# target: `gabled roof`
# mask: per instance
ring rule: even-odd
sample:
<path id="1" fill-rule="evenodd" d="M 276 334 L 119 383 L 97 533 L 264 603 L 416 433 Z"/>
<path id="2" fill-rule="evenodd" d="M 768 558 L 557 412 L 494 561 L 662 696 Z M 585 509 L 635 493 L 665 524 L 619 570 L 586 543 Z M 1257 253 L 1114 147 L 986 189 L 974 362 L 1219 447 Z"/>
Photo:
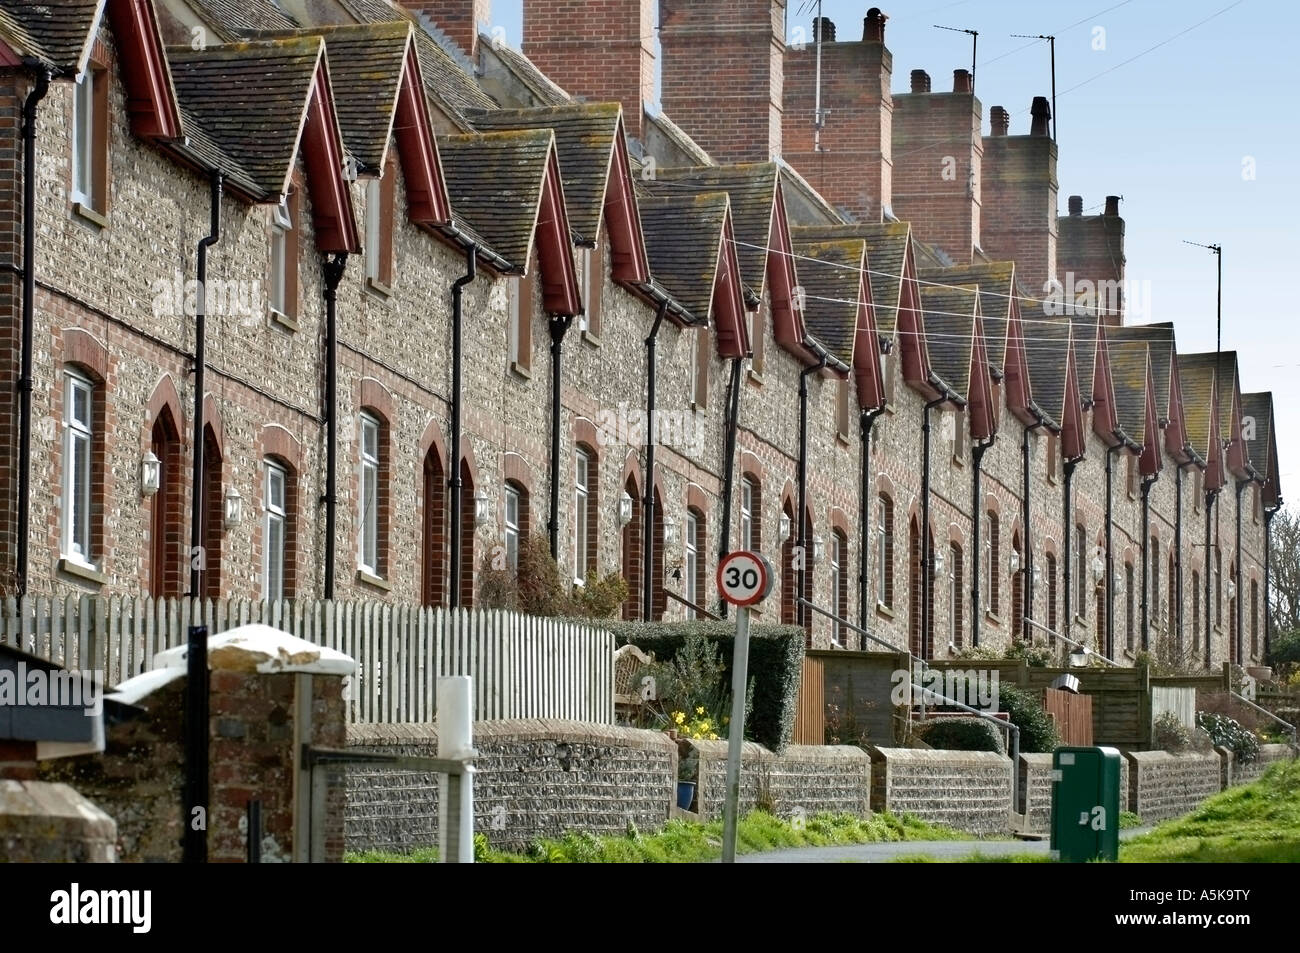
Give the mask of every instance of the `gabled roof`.
<path id="1" fill-rule="evenodd" d="M 463 223 L 495 253 L 511 264 L 514 273 L 527 275 L 535 248 L 539 261 L 545 309 L 552 314 L 577 315 L 581 310 L 569 227 L 554 135 L 549 129 L 443 136 L 438 141 L 456 225 Z"/>
<path id="2" fill-rule="evenodd" d="M 831 242 L 794 242 L 794 252 L 801 258 L 800 279 L 804 292 L 803 314 L 807 327 L 828 350 L 846 365 L 852 365 L 859 315 L 865 302 L 861 300 L 865 244 L 858 238 Z"/>
<path id="3" fill-rule="evenodd" d="M 617 150 L 626 150 L 626 138 L 623 133 L 621 107 L 618 103 L 597 104 L 569 104 L 564 106 L 470 112 L 470 119 L 479 131 L 522 129 L 550 129 L 554 131 L 570 221 L 577 244 L 592 245 L 597 239 L 610 195 L 611 177 L 617 170 Z M 630 177 L 630 165 L 625 173 Z"/>
<path id="4" fill-rule="evenodd" d="M 286 38 L 212 46 L 197 51 L 186 46 L 167 49 L 191 150 L 213 168 L 227 174 L 232 186 L 258 201 L 276 200 L 289 190 L 297 157 L 301 152 L 307 171 L 317 246 L 323 251 L 357 251 L 360 245 L 350 191 L 343 177 L 343 149 L 323 42 L 318 36 L 296 36 Z"/>
<path id="5" fill-rule="evenodd" d="M 108 11 L 118 49 L 122 78 L 127 91 L 126 104 L 133 132 L 144 139 L 171 140 L 181 136 L 182 122 L 177 99 L 153 6 L 148 0 L 117 0 L 108 4 Z"/>
<path id="6" fill-rule="evenodd" d="M 1184 414 L 1189 440 L 1196 451 L 1204 458 L 1209 447 L 1210 421 L 1217 419 L 1214 406 L 1215 396 L 1215 370 L 1213 356 L 1202 354 L 1192 355 L 1178 354 L 1180 376 L 1183 387 Z"/>
<path id="7" fill-rule="evenodd" d="M 273 2 L 240 0 L 184 0 L 202 19 L 213 25 L 227 39 L 244 37 L 259 31 L 281 31 L 293 29 L 297 24 Z"/>
<path id="8" fill-rule="evenodd" d="M 526 55 L 504 43 L 497 43 L 493 37 L 483 33 L 479 35 L 480 50 L 486 50 L 520 83 L 526 88 L 538 104 L 544 106 L 558 106 L 573 103 L 572 97 L 541 71 Z"/>
<path id="9" fill-rule="evenodd" d="M 910 241 L 910 225 L 906 222 L 867 224 L 843 224 L 824 226 L 796 226 L 790 231 L 797 241 L 831 241 L 852 238 L 859 238 L 866 242 L 876 323 L 882 335 L 893 338 L 900 302 L 900 292 Z"/>
<path id="10" fill-rule="evenodd" d="M 1044 321 L 1040 311 L 1027 318 L 1020 311 L 1022 299 L 1016 298 L 1013 302 L 1018 347 L 1024 354 L 1031 382 L 1031 397 L 1033 405 L 1064 432 L 1077 420 L 1081 398 L 1078 386 L 1080 378 L 1075 353 L 1072 324 L 1068 321 Z M 1074 456 L 1082 452 L 1081 447 L 1069 455 Z"/>
<path id="11" fill-rule="evenodd" d="M 921 285 L 921 296 L 924 326 L 923 343 L 932 375 L 964 404 L 968 400 L 972 376 L 971 367 L 979 314 L 979 288 L 975 285 L 933 286 Z"/>
<path id="12" fill-rule="evenodd" d="M 1159 430 L 1150 349 L 1146 341 L 1109 341 L 1108 356 L 1114 388 L 1117 415 L 1120 427 L 1131 441 L 1141 447 L 1141 472 L 1147 476 L 1160 469 Z"/>
<path id="13" fill-rule="evenodd" d="M 1148 325 L 1132 325 L 1110 329 L 1107 336 L 1112 340 L 1145 341 L 1150 349 L 1153 380 L 1159 420 L 1166 431 L 1166 447 L 1171 454 L 1182 463 L 1191 460 L 1186 451 L 1188 442 L 1173 323 L 1165 322 Z"/>
<path id="14" fill-rule="evenodd" d="M 418 57 L 415 52 L 413 30 L 409 21 L 391 23 L 318 27 L 306 32 L 325 38 L 333 82 L 335 101 L 344 144 L 364 172 L 379 175 L 385 167 L 390 142 L 396 141 L 406 181 L 408 216 L 420 224 L 445 224 L 451 217 L 450 206 L 425 101 Z"/>
<path id="15" fill-rule="evenodd" d="M 0 5 L 0 65 L 17 65 L 25 59 L 34 59 L 51 70 L 69 77 L 78 75 L 86 64 L 105 5 L 105 0 L 1 0 Z"/>
<path id="16" fill-rule="evenodd" d="M 977 262 L 942 267 L 920 265 L 919 278 L 924 289 L 928 283 L 955 285 L 977 285 L 980 293 L 980 306 L 983 322 L 986 345 L 992 368 L 1000 374 L 1006 366 L 1006 352 L 1011 300 L 1015 290 L 1015 264 L 1009 261 Z"/>
<path id="17" fill-rule="evenodd" d="M 1266 507 L 1279 504 L 1281 497 L 1273 415 L 1273 399 L 1270 391 L 1242 394 L 1242 406 L 1247 425 L 1243 430 L 1243 436 L 1247 443 L 1249 456 L 1261 482 L 1262 501 Z"/>
<path id="18" fill-rule="evenodd" d="M 642 199 L 641 209 L 651 270 L 656 283 L 686 310 L 676 316 L 687 324 L 701 326 L 715 325 L 718 352 L 724 358 L 744 357 L 751 352 L 744 318 L 738 263 L 733 239 L 728 195 L 724 192 Z"/>
<path id="19" fill-rule="evenodd" d="M 1209 412 L 1209 408 L 1192 407 L 1192 395 L 1187 392 L 1187 376 L 1189 368 L 1202 375 L 1207 367 L 1212 371 L 1215 387 L 1215 427 L 1226 450 L 1223 461 L 1226 468 L 1240 478 L 1252 478 L 1253 472 L 1245 443 L 1242 439 L 1241 424 L 1242 408 L 1236 352 L 1224 351 L 1217 356 L 1212 352 L 1189 355 L 1179 355 L 1179 369 L 1184 388 L 1184 414 L 1191 430 L 1193 413 L 1199 418 L 1200 412 Z"/>

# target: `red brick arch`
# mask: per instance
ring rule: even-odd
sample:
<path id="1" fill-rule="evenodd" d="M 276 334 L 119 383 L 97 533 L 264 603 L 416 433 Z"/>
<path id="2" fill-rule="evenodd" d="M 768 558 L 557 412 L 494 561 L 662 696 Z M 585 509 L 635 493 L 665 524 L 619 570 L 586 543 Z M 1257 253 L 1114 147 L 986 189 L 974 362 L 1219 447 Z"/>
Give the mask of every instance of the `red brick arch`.
<path id="1" fill-rule="evenodd" d="M 85 329 L 78 327 L 62 329 L 62 356 L 65 364 L 76 364 L 92 374 L 100 384 L 108 380 L 109 356 L 106 346 Z"/>
<path id="2" fill-rule="evenodd" d="M 203 409 L 205 430 L 210 430 L 214 439 L 218 455 L 221 459 L 225 459 L 224 440 L 224 421 L 220 407 L 212 393 L 207 393 L 204 398 Z"/>
<path id="3" fill-rule="evenodd" d="M 751 451 L 746 450 L 742 451 L 741 462 L 741 470 L 742 474 L 749 475 L 760 483 L 764 480 L 765 474 L 765 469 L 760 458 Z"/>
<path id="4" fill-rule="evenodd" d="M 837 530 L 847 538 L 851 538 L 851 534 L 850 523 L 846 513 L 839 506 L 832 506 L 829 512 L 828 520 L 829 524 L 833 530 Z"/>
<path id="5" fill-rule="evenodd" d="M 369 377 L 361 378 L 359 386 L 359 407 L 363 409 L 369 409 L 382 417 L 384 421 L 391 424 L 394 418 L 393 399 L 391 392 L 377 379 Z"/>
<path id="6" fill-rule="evenodd" d="M 185 434 L 185 417 L 176 387 L 170 374 L 163 374 L 145 407 L 145 417 L 141 431 L 141 439 L 142 449 L 148 449 L 151 442 L 151 429 L 165 408 L 170 410 L 173 422 L 181 434 Z"/>
<path id="7" fill-rule="evenodd" d="M 262 456 L 275 456 L 290 466 L 296 474 L 301 472 L 302 451 L 300 442 L 283 426 L 276 424 L 265 424 L 261 433 Z"/>
<path id="8" fill-rule="evenodd" d="M 428 423 L 420 440 L 419 453 L 419 465 L 423 465 L 424 460 L 430 448 L 436 448 L 439 460 L 445 468 L 447 459 L 446 444 L 437 420 L 432 418 Z"/>
<path id="9" fill-rule="evenodd" d="M 509 451 L 503 454 L 502 469 L 504 480 L 517 484 L 531 495 L 534 482 L 532 471 L 521 455 L 515 452 Z"/>
<path id="10" fill-rule="evenodd" d="M 629 450 L 625 461 L 620 479 L 620 485 L 626 487 L 630 479 L 636 490 L 636 497 L 639 501 L 644 495 L 643 483 L 639 461 L 636 451 Z"/>
<path id="11" fill-rule="evenodd" d="M 601 444 L 599 437 L 599 432 L 591 420 L 585 417 L 576 417 L 573 422 L 573 437 L 575 445 L 584 445 L 594 454 L 599 455 Z"/>
<path id="12" fill-rule="evenodd" d="M 694 483 L 688 483 L 686 487 L 686 504 L 688 508 L 693 508 L 707 516 L 715 507 L 712 500 L 706 495 L 702 487 Z"/>

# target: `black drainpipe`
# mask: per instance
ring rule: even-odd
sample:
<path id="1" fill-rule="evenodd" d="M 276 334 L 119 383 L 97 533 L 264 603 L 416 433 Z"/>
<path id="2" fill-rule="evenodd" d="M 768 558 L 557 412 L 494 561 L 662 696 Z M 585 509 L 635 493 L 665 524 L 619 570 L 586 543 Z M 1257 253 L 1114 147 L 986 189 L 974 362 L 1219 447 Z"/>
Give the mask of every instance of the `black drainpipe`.
<path id="1" fill-rule="evenodd" d="M 192 598 L 200 598 L 200 571 L 206 571 L 206 556 L 203 552 L 202 526 L 204 463 L 204 419 L 206 300 L 207 250 L 218 241 L 220 235 L 223 176 L 220 172 L 214 172 L 211 178 L 210 201 L 210 233 L 199 241 L 197 251 L 197 285 L 194 367 L 194 396 L 192 458 L 191 541 L 191 567 L 189 593 Z"/>
<path id="2" fill-rule="evenodd" d="M 1150 643 L 1150 598 L 1149 589 L 1150 571 L 1150 492 L 1152 485 L 1158 480 L 1158 472 L 1142 479 L 1141 485 L 1142 503 L 1142 544 L 1141 549 L 1142 623 L 1141 642 L 1142 650 L 1149 651 Z"/>
<path id="3" fill-rule="evenodd" d="M 548 525 L 550 554 L 553 560 L 558 560 L 560 453 L 561 381 L 562 375 L 562 345 L 565 335 L 574 320 L 571 316 L 553 316 L 549 320 L 552 362 L 551 413 L 550 515 Z M 584 572 L 584 567 L 575 566 L 575 573 Z"/>
<path id="4" fill-rule="evenodd" d="M 1265 528 L 1264 607 L 1265 623 L 1265 653 L 1266 659 L 1271 650 L 1271 634 L 1272 628 L 1271 603 L 1271 523 L 1278 510 L 1279 504 L 1271 508 L 1264 511 Z"/>
<path id="5" fill-rule="evenodd" d="M 331 601 L 334 597 L 335 582 L 336 509 L 337 491 L 337 289 L 346 268 L 347 253 L 340 253 L 326 258 L 323 265 L 324 287 L 324 298 L 326 305 L 326 354 L 325 409 L 327 425 L 327 466 L 325 496 L 324 598 Z"/>
<path id="6" fill-rule="evenodd" d="M 1063 584 L 1063 607 L 1061 627 L 1063 633 L 1073 638 L 1072 582 L 1073 574 L 1072 549 L 1074 532 L 1073 521 L 1072 479 L 1076 468 L 1083 458 L 1082 456 L 1063 460 L 1063 561 L 1064 565 Z M 1081 592 L 1078 597 L 1084 598 Z"/>
<path id="7" fill-rule="evenodd" d="M 476 278 L 477 245 L 471 242 L 466 249 L 466 272 L 452 283 L 452 390 L 451 433 L 449 453 L 449 545 L 450 551 L 448 604 L 452 609 L 460 606 L 462 484 L 460 451 L 462 422 L 462 305 L 463 289 Z"/>
<path id="8" fill-rule="evenodd" d="M 28 581 L 31 417 L 33 362 L 35 265 L 35 236 L 36 120 L 38 103 L 46 96 L 51 76 L 49 70 L 39 70 L 36 75 L 35 84 L 23 103 L 23 232 L 21 366 L 18 384 L 19 398 L 19 430 L 16 576 L 16 590 L 20 597 L 26 594 Z"/>
<path id="9" fill-rule="evenodd" d="M 806 598 L 806 577 L 809 554 L 809 541 L 806 537 L 807 469 L 807 433 L 808 377 L 821 371 L 827 364 L 827 356 L 823 354 L 818 364 L 804 368 L 800 373 L 799 385 L 800 417 L 798 475 L 798 535 L 799 567 L 797 575 L 798 590 L 796 596 L 796 620 L 798 625 L 804 626 L 807 610 L 800 600 Z"/>
<path id="10" fill-rule="evenodd" d="M 1244 597 L 1246 589 L 1243 573 L 1242 542 L 1242 522 L 1241 517 L 1243 493 L 1251 481 L 1246 479 L 1236 481 L 1236 515 L 1235 536 L 1236 590 L 1234 595 L 1235 607 L 1235 628 L 1236 654 L 1238 665 L 1245 666 L 1243 623 L 1244 621 Z"/>
<path id="11" fill-rule="evenodd" d="M 1024 559 L 1021 568 L 1024 581 L 1022 588 L 1022 632 L 1013 635 L 1013 639 L 1027 642 L 1026 631 L 1029 627 L 1027 621 L 1033 616 L 1033 551 L 1031 521 L 1031 504 L 1030 485 L 1031 469 L 1029 440 L 1031 432 L 1045 426 L 1040 417 L 1034 424 L 1024 427 L 1022 435 L 1022 514 L 1023 536 L 1022 542 Z"/>
<path id="12" fill-rule="evenodd" d="M 647 356 L 646 474 L 643 506 L 642 621 L 651 621 L 653 611 L 654 503 L 654 476 L 656 433 L 655 424 L 656 400 L 656 347 L 657 335 L 668 310 L 668 301 L 664 300 L 658 307 L 652 328 L 645 341 Z"/>
<path id="13" fill-rule="evenodd" d="M 1114 611 L 1113 522 L 1113 458 L 1115 454 L 1127 449 L 1126 443 L 1122 441 L 1114 446 L 1107 448 L 1105 469 L 1106 481 L 1106 526 L 1105 539 L 1106 557 L 1105 561 L 1106 623 L 1106 636 L 1104 650 L 1107 657 L 1113 658 L 1114 628 L 1113 630 Z"/>
<path id="14" fill-rule="evenodd" d="M 1212 640 L 1213 628 L 1212 583 L 1213 561 L 1212 545 L 1214 508 L 1220 490 L 1214 489 L 1206 492 L 1205 560 L 1205 636 L 1206 640 L 1205 651 L 1205 662 L 1207 669 L 1212 663 Z"/>
<path id="15" fill-rule="evenodd" d="M 719 535 L 719 563 L 730 551 L 731 508 L 734 485 L 734 475 L 740 393 L 742 384 L 743 358 L 732 359 L 728 396 L 727 430 L 725 435 L 724 482 L 722 501 L 722 519 Z M 726 618 L 728 613 L 728 603 L 720 597 L 718 603 L 720 617 Z"/>
<path id="16" fill-rule="evenodd" d="M 985 454 L 995 442 L 991 436 L 988 440 L 975 443 L 972 447 L 972 541 L 971 622 L 972 646 L 978 646 L 982 611 L 980 603 L 981 567 L 981 531 L 983 519 L 982 488 L 982 462 Z"/>
<path id="17" fill-rule="evenodd" d="M 930 629 L 930 604 L 932 588 L 929 521 L 930 505 L 930 410 L 946 402 L 948 395 L 943 393 L 939 398 L 926 403 L 923 408 L 923 469 L 922 478 L 921 561 L 920 569 L 922 582 L 921 611 L 920 658 L 930 658 L 928 637 Z"/>
<path id="18" fill-rule="evenodd" d="M 860 467 L 859 508 L 860 514 L 858 626 L 865 629 L 867 625 L 867 611 L 869 596 L 869 556 L 871 549 L 870 507 L 872 499 L 870 484 L 870 460 L 872 431 L 876 420 L 884 411 L 883 407 L 860 412 Z M 859 635 L 861 650 L 867 649 L 865 636 Z"/>

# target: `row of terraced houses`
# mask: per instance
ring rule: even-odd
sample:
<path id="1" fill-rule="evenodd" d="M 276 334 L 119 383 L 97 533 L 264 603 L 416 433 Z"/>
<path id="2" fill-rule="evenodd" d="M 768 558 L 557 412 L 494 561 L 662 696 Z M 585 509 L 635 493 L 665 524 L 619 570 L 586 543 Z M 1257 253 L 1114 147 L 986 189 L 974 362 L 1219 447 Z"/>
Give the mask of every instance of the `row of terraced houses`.
<path id="1" fill-rule="evenodd" d="M 525 0 L 522 53 L 491 38 L 487 0 L 248 0 L 0 0 L 0 377 L 11 398 L 0 409 L 0 581 L 5 592 L 265 599 L 372 599 L 407 605 L 475 606 L 484 565 L 513 564 L 526 537 L 541 537 L 575 584 L 617 571 L 630 583 L 625 618 L 674 618 L 720 612 L 712 578 L 720 555 L 741 547 L 764 551 L 779 573 L 779 592 L 759 618 L 805 624 L 813 646 L 865 647 L 859 629 L 928 657 L 1056 633 L 1129 664 L 1145 650 L 1186 665 L 1250 664 L 1265 652 L 1268 522 L 1280 504 L 1271 395 L 1245 391 L 1234 353 L 1181 353 L 1174 325 L 1125 322 L 1124 224 L 1116 197 L 1087 215 L 1078 196 L 1058 215 L 1057 155 L 1045 98 L 984 114 L 964 69 L 941 91 L 922 69 L 896 94 L 882 11 L 867 10 L 860 35 L 818 20 L 823 128 L 814 131 L 815 43 L 787 46 L 785 1 Z"/>

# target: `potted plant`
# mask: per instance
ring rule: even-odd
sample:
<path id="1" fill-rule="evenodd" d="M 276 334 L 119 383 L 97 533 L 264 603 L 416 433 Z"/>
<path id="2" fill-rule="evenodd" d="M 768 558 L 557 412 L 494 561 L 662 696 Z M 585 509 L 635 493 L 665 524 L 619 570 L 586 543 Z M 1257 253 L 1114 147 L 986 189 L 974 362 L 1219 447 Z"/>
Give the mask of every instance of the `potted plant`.
<path id="1" fill-rule="evenodd" d="M 678 769 L 677 798 L 676 802 L 679 809 L 686 811 L 690 810 L 695 798 L 699 766 L 698 761 L 698 755 L 686 744 L 679 744 L 680 755 Z"/>

